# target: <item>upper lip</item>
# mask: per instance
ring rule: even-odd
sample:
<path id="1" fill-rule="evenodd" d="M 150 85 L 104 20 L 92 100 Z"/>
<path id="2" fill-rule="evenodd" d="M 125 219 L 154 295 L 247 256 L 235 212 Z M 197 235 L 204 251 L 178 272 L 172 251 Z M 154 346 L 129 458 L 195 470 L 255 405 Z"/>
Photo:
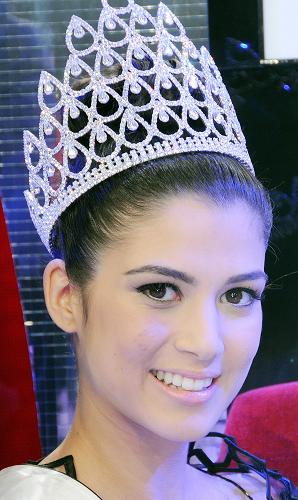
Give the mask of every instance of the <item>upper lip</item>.
<path id="1" fill-rule="evenodd" d="M 193 371 L 186 370 L 172 369 L 162 369 L 158 368 L 160 369 L 153 369 L 149 371 L 155 370 L 156 371 L 160 370 L 164 372 L 168 372 L 181 375 L 183 377 L 191 378 L 197 380 L 201 380 L 209 378 L 215 379 L 219 377 L 221 373 L 217 372 L 200 372 L 200 373 Z"/>

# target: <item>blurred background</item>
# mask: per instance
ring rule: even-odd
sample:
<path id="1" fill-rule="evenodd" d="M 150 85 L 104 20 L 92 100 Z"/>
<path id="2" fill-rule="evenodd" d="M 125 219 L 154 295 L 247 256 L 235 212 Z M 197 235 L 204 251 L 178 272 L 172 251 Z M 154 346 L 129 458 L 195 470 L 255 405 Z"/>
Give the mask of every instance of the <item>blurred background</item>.
<path id="1" fill-rule="evenodd" d="M 264 327 L 260 349 L 242 391 L 263 386 L 292 381 L 298 379 L 298 186 L 298 153 L 297 149 L 298 115 L 298 38 L 293 44 L 293 18 L 298 23 L 298 12 L 295 0 L 249 0 L 197 0 L 179 1 L 167 0 L 167 4 L 180 19 L 186 28 L 188 35 L 198 47 L 203 44 L 209 49 L 219 67 L 234 104 L 244 132 L 257 175 L 270 190 L 275 206 L 276 219 L 267 261 L 267 269 L 272 285 L 264 303 Z M 67 56 L 65 45 L 65 32 L 72 14 L 78 15 L 95 27 L 98 16 L 98 0 L 76 0 L 0 0 L 0 73 L 0 190 L 17 279 L 29 348 L 40 433 L 44 455 L 53 449 L 65 436 L 73 414 L 76 392 L 76 372 L 72 350 L 67 336 L 54 325 L 45 308 L 42 283 L 43 270 L 49 257 L 32 224 L 23 193 L 29 183 L 23 156 L 22 131 L 27 128 L 36 134 L 38 129 L 39 111 L 37 92 L 40 70 L 45 69 L 61 80 Z M 155 14 L 157 3 L 139 0 L 138 3 L 145 6 Z M 120 4 L 122 0 L 113 0 L 112 5 Z"/>

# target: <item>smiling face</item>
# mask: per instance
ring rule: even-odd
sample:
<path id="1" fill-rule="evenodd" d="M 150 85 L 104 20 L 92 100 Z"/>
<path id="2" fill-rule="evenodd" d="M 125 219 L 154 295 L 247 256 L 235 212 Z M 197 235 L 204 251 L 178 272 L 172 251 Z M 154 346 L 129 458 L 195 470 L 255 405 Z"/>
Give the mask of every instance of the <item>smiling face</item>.
<path id="1" fill-rule="evenodd" d="M 186 194 L 168 200 L 155 216 L 142 220 L 120 245 L 103 253 L 96 278 L 91 284 L 89 292 L 88 321 L 78 332 L 77 352 L 80 375 L 80 391 L 84 399 L 111 416 L 113 421 L 139 431 L 148 431 L 172 441 L 194 441 L 206 435 L 241 388 L 259 345 L 262 321 L 260 296 L 265 286 L 265 279 L 263 275 L 265 250 L 260 219 L 251 208 L 239 201 L 226 207 L 218 207 L 209 201 Z M 185 373 L 192 371 L 204 378 L 218 375 L 207 398 L 195 402 L 188 402 L 173 395 L 150 374 L 151 369 Z M 167 276 L 154 272 L 132 271 L 144 266 L 162 266 L 188 275 L 187 282 L 178 277 Z"/>

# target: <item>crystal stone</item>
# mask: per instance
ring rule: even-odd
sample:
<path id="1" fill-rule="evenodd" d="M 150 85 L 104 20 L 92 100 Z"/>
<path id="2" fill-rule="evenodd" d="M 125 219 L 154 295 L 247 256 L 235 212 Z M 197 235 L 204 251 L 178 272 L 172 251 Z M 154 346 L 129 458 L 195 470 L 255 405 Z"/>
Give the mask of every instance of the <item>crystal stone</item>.
<path id="1" fill-rule="evenodd" d="M 76 38 L 80 39 L 84 37 L 85 33 L 85 31 L 82 26 L 77 26 L 74 30 L 74 34 L 75 38 Z"/>
<path id="2" fill-rule="evenodd" d="M 54 86 L 49 82 L 46 82 L 44 86 L 44 92 L 46 95 L 50 95 L 52 94 L 54 90 Z"/>
<path id="3" fill-rule="evenodd" d="M 77 149 L 74 147 L 70 147 L 68 150 L 68 157 L 71 159 L 75 159 L 77 157 L 78 153 Z"/>
<path id="4" fill-rule="evenodd" d="M 114 20 L 112 19 L 108 19 L 105 21 L 105 25 L 108 30 L 114 30 L 116 28 L 116 24 Z"/>

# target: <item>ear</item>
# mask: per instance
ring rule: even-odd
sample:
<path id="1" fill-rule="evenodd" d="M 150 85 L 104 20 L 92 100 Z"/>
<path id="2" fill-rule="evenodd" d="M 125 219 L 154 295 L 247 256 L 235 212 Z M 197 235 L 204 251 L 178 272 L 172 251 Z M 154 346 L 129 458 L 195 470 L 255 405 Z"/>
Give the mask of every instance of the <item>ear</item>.
<path id="1" fill-rule="evenodd" d="M 77 332 L 80 327 L 81 307 L 77 290 L 71 285 L 65 270 L 65 264 L 63 260 L 59 259 L 54 259 L 49 262 L 44 270 L 43 279 L 44 295 L 47 309 L 50 316 L 56 325 L 66 332 L 70 333 Z"/>

